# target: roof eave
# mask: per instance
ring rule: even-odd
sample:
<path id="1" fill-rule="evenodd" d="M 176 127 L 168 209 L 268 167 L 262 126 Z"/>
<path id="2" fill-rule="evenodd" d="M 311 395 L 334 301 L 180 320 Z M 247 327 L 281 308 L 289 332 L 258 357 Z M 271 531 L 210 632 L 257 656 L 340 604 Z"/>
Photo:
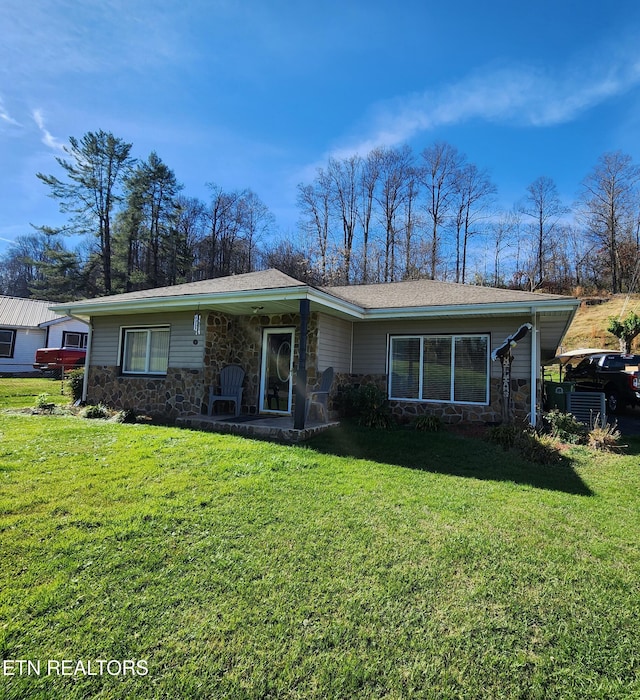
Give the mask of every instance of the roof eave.
<path id="1" fill-rule="evenodd" d="M 481 303 L 412 307 L 374 308 L 365 310 L 364 317 L 373 320 L 413 318 L 452 317 L 494 316 L 499 315 L 510 316 L 529 313 L 544 313 L 545 311 L 557 313 L 565 312 L 570 313 L 572 319 L 579 305 L 579 301 L 571 299 L 552 300 L 503 302 L 493 303 Z"/>
<path id="2" fill-rule="evenodd" d="M 261 305 L 271 301 L 292 301 L 306 299 L 330 310 L 352 317 L 361 318 L 364 311 L 358 306 L 311 287 L 301 287 L 243 291 L 175 296 L 153 297 L 94 303 L 90 301 L 50 306 L 51 310 L 78 318 L 87 319 L 93 316 L 111 315 L 118 313 L 145 313 L 163 311 L 181 311 L 199 308 L 214 308 L 220 305 L 235 304 L 252 304 Z"/>

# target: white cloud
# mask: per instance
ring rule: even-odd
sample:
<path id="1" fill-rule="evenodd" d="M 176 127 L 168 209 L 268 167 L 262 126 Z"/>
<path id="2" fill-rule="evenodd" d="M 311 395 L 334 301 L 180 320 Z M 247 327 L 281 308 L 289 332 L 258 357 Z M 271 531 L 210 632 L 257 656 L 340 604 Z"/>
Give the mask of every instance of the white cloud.
<path id="1" fill-rule="evenodd" d="M 32 112 L 33 118 L 41 133 L 43 143 L 48 147 L 54 150 L 60 151 L 64 151 L 64 144 L 51 134 L 45 126 L 44 118 L 41 110 L 37 109 Z"/>
<path id="2" fill-rule="evenodd" d="M 369 118 L 368 134 L 363 138 L 335 149 L 331 154 L 336 157 L 345 157 L 355 152 L 363 155 L 378 146 L 392 147 L 406 142 L 419 134 L 444 126 L 451 126 L 477 119 L 483 121 L 529 127 L 549 127 L 573 121 L 586 111 L 616 96 L 621 95 L 640 84 L 640 58 L 636 52 L 612 65 L 593 68 L 583 65 L 572 66 L 563 73 L 557 71 L 553 74 L 528 66 L 505 68 L 490 68 L 470 75 L 460 81 L 437 90 L 431 90 L 398 98 L 375 106 Z"/>
<path id="3" fill-rule="evenodd" d="M 2 100 L 0 97 L 0 121 L 14 126 L 21 126 L 19 122 L 13 118 L 5 108 Z"/>

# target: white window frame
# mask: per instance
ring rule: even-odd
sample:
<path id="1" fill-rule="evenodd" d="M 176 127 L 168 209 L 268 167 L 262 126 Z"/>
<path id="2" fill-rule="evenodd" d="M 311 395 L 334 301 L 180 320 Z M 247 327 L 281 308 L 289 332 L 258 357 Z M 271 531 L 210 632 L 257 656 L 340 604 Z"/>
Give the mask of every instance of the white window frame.
<path id="1" fill-rule="evenodd" d="M 8 354 L 0 353 L 0 357 L 5 358 L 12 358 L 14 357 L 16 337 L 17 333 L 15 329 L 7 328 L 0 328 L 0 332 L 9 334 L 10 338 L 8 342 L 4 341 L 0 345 L 4 346 L 8 345 Z"/>
<path id="2" fill-rule="evenodd" d="M 462 405 L 490 405 L 490 333 L 465 333 L 455 334 L 443 333 L 441 334 L 404 334 L 389 335 L 388 379 L 387 389 L 389 399 L 406 402 L 423 403 L 457 404 Z M 486 356 L 485 365 L 486 387 L 484 401 L 467 401 L 455 400 L 455 376 L 456 360 L 455 355 L 456 341 L 465 338 L 482 338 L 486 340 Z M 451 372 L 449 400 L 422 398 L 424 385 L 424 346 L 425 340 L 434 338 L 446 338 L 450 340 L 451 348 L 451 355 L 450 364 Z M 394 396 L 392 392 L 392 385 L 394 360 L 393 355 L 394 342 L 398 340 L 412 340 L 420 340 L 419 357 L 419 382 L 417 398 Z"/>
<path id="3" fill-rule="evenodd" d="M 74 331 L 63 331 L 63 341 L 62 343 L 63 347 L 78 349 L 86 349 L 87 343 L 88 333 L 84 332 Z M 67 339 L 71 336 L 78 336 L 79 344 L 68 344 Z"/>
<path id="4" fill-rule="evenodd" d="M 123 375 L 139 375 L 166 376 L 167 370 L 162 371 L 150 370 L 151 348 L 151 339 L 153 331 L 161 331 L 170 333 L 170 325 L 158 325 L 156 326 L 139 326 L 125 327 L 121 328 L 121 348 L 120 352 L 121 364 L 121 371 Z M 127 336 L 134 333 L 146 333 L 145 368 L 132 370 L 125 367 L 125 360 L 127 353 Z M 170 349 L 170 336 L 167 348 L 167 369 L 168 367 Z"/>

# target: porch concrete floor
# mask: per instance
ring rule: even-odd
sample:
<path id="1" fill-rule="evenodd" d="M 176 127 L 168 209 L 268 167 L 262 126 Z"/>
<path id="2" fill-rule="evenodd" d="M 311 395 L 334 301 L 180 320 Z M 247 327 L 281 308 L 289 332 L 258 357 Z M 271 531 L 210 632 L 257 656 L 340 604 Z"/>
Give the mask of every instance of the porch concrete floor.
<path id="1" fill-rule="evenodd" d="M 326 423 L 315 420 L 306 421 L 304 429 L 298 430 L 293 427 L 294 421 L 292 416 L 263 416 L 255 417 L 249 420 L 235 422 L 233 414 L 220 414 L 211 416 L 202 415 L 184 416 L 176 418 L 176 426 L 206 431 L 238 435 L 248 437 L 293 443 L 301 442 L 332 427 L 338 426 L 340 422 L 332 421 Z"/>

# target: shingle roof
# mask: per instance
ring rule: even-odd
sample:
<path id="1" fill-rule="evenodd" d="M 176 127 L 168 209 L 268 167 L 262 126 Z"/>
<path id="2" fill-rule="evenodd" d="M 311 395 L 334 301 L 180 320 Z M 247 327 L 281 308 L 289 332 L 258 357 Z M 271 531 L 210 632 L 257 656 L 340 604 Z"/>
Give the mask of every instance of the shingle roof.
<path id="1" fill-rule="evenodd" d="M 554 299 L 566 301 L 567 297 L 559 295 L 544 294 L 429 280 L 411 280 L 407 281 L 377 284 L 324 287 L 323 291 L 360 306 L 365 309 L 382 309 L 480 304 L 494 304 L 502 302 L 528 302 L 532 303 Z"/>
<path id="2" fill-rule="evenodd" d="M 42 324 L 63 318 L 58 314 L 48 309 L 52 302 L 5 296 L 0 296 L 0 326 L 16 328 L 36 328 Z"/>
<path id="3" fill-rule="evenodd" d="M 275 269 L 270 269 L 262 271 L 240 274 L 181 284 L 137 291 L 85 300 L 89 304 L 122 302 L 156 298 L 179 297 L 207 294 L 223 294 L 237 292 L 299 287 L 306 288 L 305 284 Z M 84 303 L 80 302 L 73 302 L 73 306 Z"/>

